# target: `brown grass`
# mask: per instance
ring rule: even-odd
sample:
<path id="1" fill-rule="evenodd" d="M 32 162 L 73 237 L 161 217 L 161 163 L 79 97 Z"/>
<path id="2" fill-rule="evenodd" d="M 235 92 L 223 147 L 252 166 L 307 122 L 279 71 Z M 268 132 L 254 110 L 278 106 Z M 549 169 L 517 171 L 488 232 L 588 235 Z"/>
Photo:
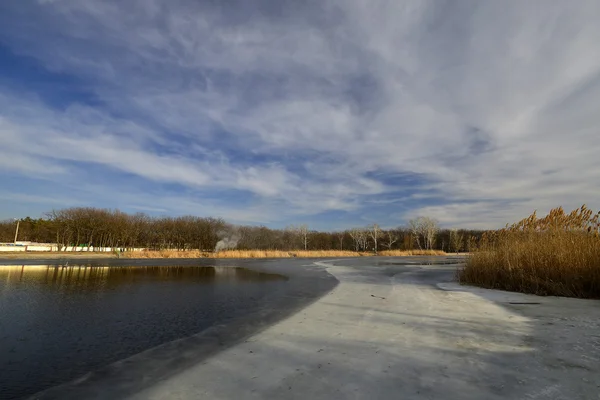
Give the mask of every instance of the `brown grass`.
<path id="1" fill-rule="evenodd" d="M 369 253 L 359 253 L 351 251 L 289 251 L 267 250 L 225 250 L 217 252 L 204 252 L 196 250 L 185 251 L 167 250 L 160 250 L 156 251 L 128 252 L 123 254 L 123 257 L 130 258 L 291 258 L 295 257 L 306 258 L 346 257 L 355 257 L 367 255 Z"/>
<path id="2" fill-rule="evenodd" d="M 245 251 L 243 250 L 229 250 L 216 253 L 216 257 L 221 258 L 288 258 L 292 257 L 307 258 L 355 257 L 366 255 L 366 253 L 358 253 L 350 251 L 281 251 L 272 251 L 250 250 Z"/>
<path id="3" fill-rule="evenodd" d="M 155 258 L 198 258 L 207 257 L 204 255 L 208 253 L 197 250 L 180 251 L 174 250 L 154 250 L 152 251 L 146 251 L 124 252 L 121 255 L 122 258 L 148 258 L 152 259 Z"/>
<path id="4" fill-rule="evenodd" d="M 567 215 L 562 208 L 553 209 L 548 216 L 539 219 L 534 212 L 530 217 L 504 229 L 487 234 L 475 248 L 464 269 L 459 271 L 458 276 L 460 282 L 484 287 L 542 295 L 550 295 L 587 298 L 600 298 L 600 238 L 597 231 L 600 227 L 599 216 L 584 206 Z"/>
<path id="5" fill-rule="evenodd" d="M 291 258 L 295 257 L 302 258 L 324 258 L 351 257 L 372 256 L 374 253 L 333 250 L 326 251 L 324 250 L 294 251 L 260 250 L 226 250 L 218 252 L 204 252 L 196 250 L 185 251 L 165 250 L 153 251 L 131 252 L 123 253 L 123 257 L 128 258 Z M 384 256 L 400 256 L 423 255 L 443 255 L 446 253 L 439 251 L 399 251 L 393 250 L 380 252 L 379 255 Z"/>
<path id="6" fill-rule="evenodd" d="M 446 255 L 445 251 L 435 250 L 388 250 L 384 251 L 380 251 L 377 255 L 384 256 L 437 256 Z"/>
<path id="7" fill-rule="evenodd" d="M 105 252 L 34 252 L 31 251 L 27 252 L 0 252 L 0 259 L 15 259 L 19 260 L 26 259 L 88 259 L 92 258 L 96 259 L 111 258 L 116 258 L 115 253 Z"/>

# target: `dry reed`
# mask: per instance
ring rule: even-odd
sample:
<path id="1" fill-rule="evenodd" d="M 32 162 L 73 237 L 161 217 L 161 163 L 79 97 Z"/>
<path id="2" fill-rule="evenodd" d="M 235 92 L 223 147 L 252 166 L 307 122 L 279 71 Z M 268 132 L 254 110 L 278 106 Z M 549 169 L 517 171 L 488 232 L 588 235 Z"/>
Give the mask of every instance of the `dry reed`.
<path id="1" fill-rule="evenodd" d="M 584 205 L 567 215 L 561 207 L 552 210 L 545 218 L 538 218 L 535 212 L 529 217 L 504 229 L 486 234 L 478 245 L 474 246 L 465 267 L 458 272 L 459 282 L 489 288 L 543 295 L 550 295 L 587 298 L 600 298 L 600 238 L 598 232 L 600 228 L 599 214 L 595 214 Z"/>
<path id="2" fill-rule="evenodd" d="M 173 250 L 159 250 L 155 251 L 145 251 L 127 252 L 122 255 L 126 258 L 292 258 L 296 257 L 301 258 L 322 258 L 374 256 L 374 253 L 363 252 L 332 250 L 284 251 L 272 250 L 225 250 L 217 252 L 208 252 L 196 250 L 181 251 Z M 392 250 L 390 251 L 382 251 L 377 255 L 386 256 L 403 256 L 426 255 L 444 255 L 444 252 L 432 250 L 414 250 L 408 251 Z"/>
<path id="3" fill-rule="evenodd" d="M 359 253 L 351 251 L 317 251 L 291 251 L 269 250 L 224 250 L 217 252 L 212 252 L 193 250 L 184 251 L 170 250 L 159 250 L 153 251 L 130 252 L 124 253 L 124 257 L 129 258 L 291 258 L 295 257 L 304 258 L 348 257 L 355 257 L 367 255 L 369 253 Z"/>
<path id="4" fill-rule="evenodd" d="M 435 250 L 387 250 L 383 251 L 379 251 L 378 255 L 383 256 L 436 256 L 446 255 L 445 251 Z"/>

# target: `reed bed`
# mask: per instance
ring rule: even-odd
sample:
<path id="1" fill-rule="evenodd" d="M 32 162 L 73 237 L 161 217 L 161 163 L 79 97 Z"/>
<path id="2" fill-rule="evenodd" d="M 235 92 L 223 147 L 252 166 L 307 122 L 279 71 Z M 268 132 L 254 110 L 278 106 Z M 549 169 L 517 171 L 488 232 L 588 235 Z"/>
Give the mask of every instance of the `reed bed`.
<path id="1" fill-rule="evenodd" d="M 383 256 L 391 256 L 389 257 L 396 256 L 440 256 L 448 254 L 444 251 L 436 250 L 384 250 L 386 251 L 381 251 L 376 255 Z"/>
<path id="2" fill-rule="evenodd" d="M 145 251 L 126 252 L 122 253 L 120 257 L 127 258 L 199 258 L 206 257 L 207 252 L 203 252 L 198 250 L 143 250 Z"/>
<path id="3" fill-rule="evenodd" d="M 289 258 L 293 257 L 304 258 L 320 258 L 343 257 L 354 257 L 366 255 L 366 253 L 359 253 L 351 251 L 321 250 L 295 251 L 276 251 L 246 250 L 227 250 L 214 253 L 218 258 Z"/>
<path id="4" fill-rule="evenodd" d="M 480 243 L 472 247 L 472 253 L 463 269 L 458 271 L 459 282 L 483 287 L 541 295 L 548 295 L 587 298 L 600 298 L 600 240 L 599 233 L 600 227 L 599 214 L 595 214 L 584 205 L 568 214 L 561 207 L 551 210 L 547 216 L 539 219 L 534 211 L 531 216 L 503 229 L 485 234 Z"/>
<path id="5" fill-rule="evenodd" d="M 155 251 L 127 252 L 123 256 L 129 258 L 291 258 L 295 257 L 306 258 L 346 257 L 355 257 L 368 255 L 368 253 L 361 253 L 350 251 L 311 251 L 290 251 L 268 250 L 224 250 L 216 252 L 211 252 L 195 250 L 184 251 L 170 250 L 159 250 Z"/>
<path id="6" fill-rule="evenodd" d="M 330 250 L 287 251 L 271 250 L 225 250 L 217 252 L 210 252 L 195 250 L 182 251 L 172 250 L 158 250 L 156 251 L 140 251 L 123 253 L 123 257 L 128 258 L 292 258 L 296 257 L 301 258 L 326 258 L 349 257 L 374 256 L 373 252 L 358 252 L 352 251 Z M 412 250 L 408 251 L 393 250 L 389 251 L 382 251 L 377 255 L 388 256 L 444 255 L 445 253 L 441 251 L 431 250 Z"/>

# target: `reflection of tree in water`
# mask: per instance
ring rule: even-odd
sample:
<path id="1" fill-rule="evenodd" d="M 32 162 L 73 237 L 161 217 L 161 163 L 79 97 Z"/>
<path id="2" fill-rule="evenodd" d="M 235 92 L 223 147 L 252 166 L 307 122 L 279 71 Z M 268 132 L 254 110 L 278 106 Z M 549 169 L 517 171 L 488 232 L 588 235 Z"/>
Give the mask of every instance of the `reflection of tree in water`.
<path id="1" fill-rule="evenodd" d="M 0 284 L 10 285 L 20 283 L 24 284 L 31 283 L 58 286 L 67 290 L 74 289 L 83 289 L 90 290 L 108 288 L 124 284 L 131 284 L 137 282 L 144 282 L 161 281 L 166 282 L 179 281 L 194 282 L 202 284 L 225 282 L 262 282 L 287 280 L 284 276 L 253 271 L 245 268 L 233 267 L 168 266 L 123 266 L 115 267 L 82 265 L 80 266 L 8 266 L 0 267 Z"/>

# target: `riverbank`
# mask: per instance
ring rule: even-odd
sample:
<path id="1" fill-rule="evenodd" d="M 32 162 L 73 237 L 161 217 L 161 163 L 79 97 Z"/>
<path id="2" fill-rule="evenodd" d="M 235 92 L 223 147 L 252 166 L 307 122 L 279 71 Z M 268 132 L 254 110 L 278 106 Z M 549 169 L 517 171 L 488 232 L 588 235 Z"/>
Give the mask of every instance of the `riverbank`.
<path id="1" fill-rule="evenodd" d="M 210 252 L 194 250 L 186 251 L 160 250 L 156 251 L 128 252 L 123 254 L 123 257 L 132 258 L 242 258 L 240 259 L 252 258 L 337 258 L 379 256 L 426 256 L 445 255 L 446 253 L 434 250 L 415 250 L 403 251 L 399 250 L 385 251 L 381 251 L 376 254 L 372 252 L 362 252 L 335 250 L 300 250 L 290 251 L 268 250 L 225 250 L 217 252 Z"/>
<path id="2" fill-rule="evenodd" d="M 272 250 L 268 251 L 256 250 L 229 250 L 217 252 L 210 252 L 194 250 L 186 251 L 164 250 L 160 251 L 146 251 L 124 252 L 120 254 L 104 252 L 0 252 L 0 259 L 22 259 L 26 260 L 33 259 L 99 259 L 103 258 L 110 259 L 120 258 L 131 259 L 189 259 L 206 258 L 229 259 L 294 258 L 339 258 L 380 256 L 395 257 L 418 256 L 434 256 L 447 255 L 443 252 L 435 250 L 416 250 L 404 251 L 398 250 L 382 251 L 377 254 L 370 252 L 338 251 L 280 251 Z"/>
<path id="3" fill-rule="evenodd" d="M 139 363 L 130 359 L 119 374 L 91 383 L 79 380 L 39 398 L 58 398 L 66 394 L 81 398 L 183 399 L 202 398 L 247 398 L 251 399 L 274 398 L 301 399 L 366 398 L 456 399 L 557 398 L 582 399 L 595 397 L 598 389 L 596 379 L 600 372 L 600 301 L 541 297 L 458 286 L 452 283 L 456 265 L 417 265 L 437 261 L 431 258 L 393 259 L 352 258 L 343 260 L 316 262 L 314 268 L 324 268 L 341 282 L 323 297 L 291 316 L 207 358 L 199 358 L 194 365 L 162 378 L 146 376 L 145 388 L 134 393 L 129 390 L 130 371 L 151 370 L 158 364 L 176 364 L 185 352 L 180 348 L 159 358 L 147 357 Z M 439 258 L 441 264 L 452 260 Z"/>
<path id="4" fill-rule="evenodd" d="M 80 259 L 117 259 L 117 254 L 106 252 L 0 252 L 0 260 L 41 260 Z"/>

